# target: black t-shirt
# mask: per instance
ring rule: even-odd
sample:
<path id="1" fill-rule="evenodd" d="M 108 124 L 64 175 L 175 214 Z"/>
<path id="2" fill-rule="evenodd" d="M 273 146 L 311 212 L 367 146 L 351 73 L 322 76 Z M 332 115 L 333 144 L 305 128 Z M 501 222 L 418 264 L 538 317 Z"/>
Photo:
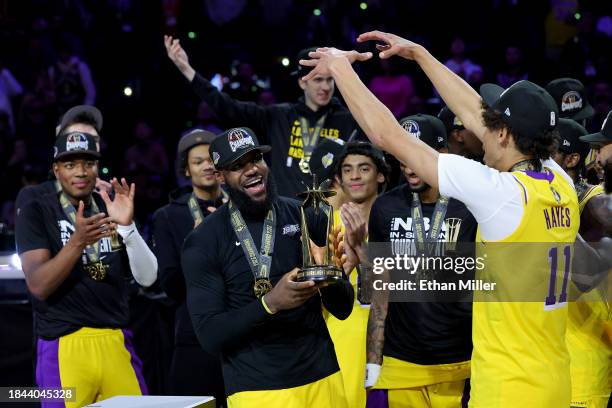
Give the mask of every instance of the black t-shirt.
<path id="1" fill-rule="evenodd" d="M 253 291 L 254 277 L 230 221 L 228 206 L 224 204 L 188 236 L 183 247 L 182 264 L 187 286 L 187 302 L 196 334 L 203 348 L 210 353 L 221 353 L 225 386 L 228 395 L 241 391 L 285 389 L 317 381 L 339 370 L 334 347 L 323 319 L 321 302 L 333 315 L 345 319 L 352 310 L 354 292 L 350 283 L 345 280 L 320 290 L 321 296 L 315 295 L 299 307 L 268 315 Z M 275 202 L 277 221 L 270 276 L 273 286 L 286 273 L 303 264 L 300 228 L 300 207 L 296 200 L 279 197 Z M 327 218 L 313 216 L 307 222 L 314 242 L 323 245 Z M 263 220 L 244 218 L 256 246 L 260 249 Z"/>
<path id="2" fill-rule="evenodd" d="M 81 261 L 76 263 L 72 271 L 62 283 L 46 300 L 42 301 L 32 296 L 33 307 L 35 312 L 37 336 L 46 339 L 55 339 L 84 327 L 107 328 L 119 328 L 126 327 L 129 321 L 126 276 L 130 272 L 126 249 L 122 244 L 121 248 L 113 252 L 110 237 L 100 240 L 100 260 L 109 266 L 106 279 L 102 281 L 92 280 L 82 266 L 88 262 L 84 251 Z M 49 249 L 52 258 L 56 256 L 67 242 L 74 231 L 74 227 L 62 210 L 57 193 L 45 194 L 25 205 L 17 216 L 16 227 L 16 236 L 18 254 L 37 249 Z M 106 208 L 100 196 L 95 192 L 93 196 L 100 211 L 106 213 Z M 91 216 L 86 208 L 85 216 Z"/>
<path id="3" fill-rule="evenodd" d="M 384 355 L 422 365 L 444 364 L 469 360 L 472 351 L 471 334 L 471 303 L 413 302 L 389 302 L 385 325 Z M 372 208 L 369 223 L 369 242 L 390 242 L 400 247 L 407 242 L 413 242 L 413 231 L 411 213 L 412 194 L 407 185 L 402 185 L 378 197 Z M 458 218 L 462 219 L 457 242 L 474 242 L 477 226 L 475 219 L 461 202 L 450 199 L 445 218 Z M 435 207 L 434 203 L 422 204 L 425 230 L 429 231 L 429 222 Z M 443 242 L 446 238 L 446 229 L 444 223 L 438 240 Z"/>

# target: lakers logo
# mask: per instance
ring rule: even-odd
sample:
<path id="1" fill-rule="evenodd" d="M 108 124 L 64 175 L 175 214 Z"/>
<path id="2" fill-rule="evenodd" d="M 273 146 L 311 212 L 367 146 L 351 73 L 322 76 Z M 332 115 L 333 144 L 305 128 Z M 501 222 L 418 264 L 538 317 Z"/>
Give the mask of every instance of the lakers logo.
<path id="1" fill-rule="evenodd" d="M 560 203 L 561 201 L 561 197 L 559 193 L 551 186 L 550 187 L 551 191 L 557 203 Z"/>

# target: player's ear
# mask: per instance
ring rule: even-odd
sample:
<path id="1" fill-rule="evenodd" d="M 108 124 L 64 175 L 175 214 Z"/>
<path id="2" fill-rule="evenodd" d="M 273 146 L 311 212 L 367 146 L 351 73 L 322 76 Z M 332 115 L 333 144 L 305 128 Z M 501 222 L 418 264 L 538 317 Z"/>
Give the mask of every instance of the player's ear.
<path id="1" fill-rule="evenodd" d="M 298 78 L 298 83 L 299 87 L 303 90 L 305 90 L 306 86 L 306 81 L 305 81 L 300 78 Z"/>
<path id="2" fill-rule="evenodd" d="M 58 175 L 59 167 L 58 162 L 57 164 L 56 162 L 52 164 L 52 168 L 55 178 L 58 179 Z"/>

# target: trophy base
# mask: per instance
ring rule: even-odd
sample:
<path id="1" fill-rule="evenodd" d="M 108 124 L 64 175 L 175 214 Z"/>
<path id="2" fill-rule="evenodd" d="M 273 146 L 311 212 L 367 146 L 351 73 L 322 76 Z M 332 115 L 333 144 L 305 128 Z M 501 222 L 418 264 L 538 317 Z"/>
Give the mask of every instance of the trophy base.
<path id="1" fill-rule="evenodd" d="M 297 274 L 297 281 L 303 282 L 308 281 L 323 282 L 321 281 L 333 282 L 338 281 L 342 279 L 342 271 L 335 266 L 329 265 L 318 265 L 302 268 Z"/>

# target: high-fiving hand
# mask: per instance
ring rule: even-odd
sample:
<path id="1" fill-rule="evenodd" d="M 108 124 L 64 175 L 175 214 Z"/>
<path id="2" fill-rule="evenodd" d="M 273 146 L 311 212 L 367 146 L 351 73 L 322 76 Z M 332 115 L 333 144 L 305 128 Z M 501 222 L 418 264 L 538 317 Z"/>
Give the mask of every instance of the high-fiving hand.
<path id="1" fill-rule="evenodd" d="M 382 59 L 386 59 L 392 56 L 397 55 L 410 60 L 415 59 L 416 52 L 424 48 L 420 45 L 391 33 L 387 33 L 379 31 L 371 31 L 361 34 L 357 39 L 358 42 L 375 41 L 379 41 L 385 43 L 376 45 L 376 47 L 380 52 L 379 57 Z"/>
<path id="2" fill-rule="evenodd" d="M 357 61 L 366 61 L 372 57 L 372 53 L 370 52 L 361 53 L 354 50 L 350 51 L 341 50 L 331 47 L 323 47 L 309 53 L 310 60 L 301 59 L 299 62 L 302 66 L 315 67 L 312 71 L 302 78 L 305 81 L 309 80 L 318 75 L 325 76 L 331 76 L 330 68 L 333 62 L 342 59 L 347 59 L 351 64 Z"/>

